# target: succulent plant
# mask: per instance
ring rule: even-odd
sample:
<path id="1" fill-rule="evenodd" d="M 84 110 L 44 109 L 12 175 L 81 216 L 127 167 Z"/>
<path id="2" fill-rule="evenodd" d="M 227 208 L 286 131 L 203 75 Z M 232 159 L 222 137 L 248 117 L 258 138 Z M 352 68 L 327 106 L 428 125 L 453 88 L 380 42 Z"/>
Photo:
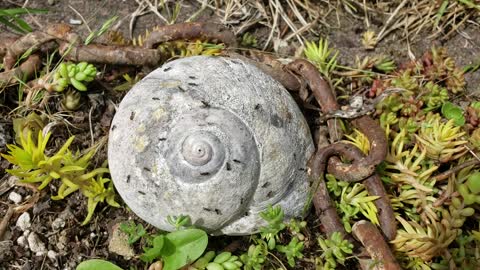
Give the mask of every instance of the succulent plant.
<path id="1" fill-rule="evenodd" d="M 480 172 L 476 170 L 476 172 L 471 173 L 468 177 L 464 182 L 459 184 L 457 188 L 458 191 L 463 198 L 465 205 L 470 205 L 476 203 L 480 203 Z"/>
<path id="2" fill-rule="evenodd" d="M 77 64 L 71 63 L 65 64 L 67 63 L 62 62 L 55 73 L 53 79 L 53 89 L 58 92 L 62 92 L 68 85 L 72 85 L 76 89 L 80 91 L 87 91 L 86 83 L 93 81 L 96 75 L 97 71 L 93 65 L 86 62 L 81 62 Z"/>
<path id="3" fill-rule="evenodd" d="M 61 104 L 64 110 L 73 111 L 77 110 L 81 105 L 81 94 L 78 92 L 70 89 L 63 93 L 63 96 Z"/>
<path id="4" fill-rule="evenodd" d="M 424 110 L 427 111 L 432 111 L 441 107 L 449 98 L 447 89 L 436 84 L 430 81 L 424 86 L 425 90 L 425 94 L 421 96 L 421 100 L 425 103 L 426 107 Z"/>
<path id="5" fill-rule="evenodd" d="M 454 125 L 455 121 L 454 119 L 444 122 L 438 114 L 428 114 L 424 122 L 421 126 L 418 135 L 415 136 L 422 150 L 425 150 L 427 157 L 438 161 L 444 163 L 457 159 L 467 152 L 465 145 L 467 141 L 463 139 L 465 132 L 462 132 L 460 128 Z"/>
<path id="6" fill-rule="evenodd" d="M 32 112 L 25 117 L 13 119 L 13 129 L 15 133 L 15 141 L 20 144 L 21 142 L 21 136 L 27 142 L 27 137 L 29 133 L 32 134 L 36 134 L 32 138 L 33 142 L 38 141 L 36 136 L 45 126 L 45 119 L 34 112 Z"/>

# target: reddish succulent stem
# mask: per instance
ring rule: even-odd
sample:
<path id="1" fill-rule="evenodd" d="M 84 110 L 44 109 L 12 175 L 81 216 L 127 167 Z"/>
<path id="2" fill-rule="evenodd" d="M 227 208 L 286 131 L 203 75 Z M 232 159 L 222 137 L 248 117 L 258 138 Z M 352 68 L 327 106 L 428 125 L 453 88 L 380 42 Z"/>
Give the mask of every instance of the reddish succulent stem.
<path id="1" fill-rule="evenodd" d="M 370 256 L 372 265 L 366 265 L 364 260 L 362 264 L 362 269 L 393 270 L 399 270 L 401 269 L 394 257 L 389 246 L 381 234 L 378 230 L 374 225 L 367 221 L 361 221 L 357 222 L 352 226 L 352 231 L 355 236 L 362 244 L 366 249 L 367 252 Z"/>
<path id="2" fill-rule="evenodd" d="M 191 40 L 195 39 L 210 40 L 216 40 L 231 46 L 236 46 L 236 39 L 233 33 L 221 25 L 207 22 L 194 22 L 190 23 L 182 23 L 164 26 L 161 27 L 149 33 L 144 42 L 144 48 L 152 49 L 160 43 L 176 40 Z"/>

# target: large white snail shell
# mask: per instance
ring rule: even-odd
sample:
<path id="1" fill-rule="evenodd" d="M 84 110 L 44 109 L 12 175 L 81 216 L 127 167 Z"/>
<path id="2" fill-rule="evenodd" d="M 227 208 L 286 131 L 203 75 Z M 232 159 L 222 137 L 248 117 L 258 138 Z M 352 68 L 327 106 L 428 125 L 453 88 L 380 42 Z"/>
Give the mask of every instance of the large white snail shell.
<path id="1" fill-rule="evenodd" d="M 110 170 L 116 189 L 130 208 L 142 219 L 163 230 L 173 230 L 172 226 L 165 220 L 167 216 L 189 215 L 194 224 L 212 233 L 237 234 L 249 234 L 255 232 L 263 223 L 258 214 L 270 205 L 281 205 L 287 217 L 300 216 L 307 198 L 308 188 L 306 164 L 314 149 L 310 132 L 306 122 L 296 104 L 282 85 L 255 67 L 236 59 L 198 56 L 180 59 L 166 64 L 151 73 L 133 87 L 121 103 L 111 126 L 108 155 Z"/>

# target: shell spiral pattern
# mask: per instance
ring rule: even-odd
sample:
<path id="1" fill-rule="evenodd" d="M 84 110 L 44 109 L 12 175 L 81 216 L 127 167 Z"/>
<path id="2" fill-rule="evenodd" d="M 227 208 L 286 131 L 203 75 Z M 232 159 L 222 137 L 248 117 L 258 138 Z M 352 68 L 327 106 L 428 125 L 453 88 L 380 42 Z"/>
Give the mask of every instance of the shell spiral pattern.
<path id="1" fill-rule="evenodd" d="M 195 225 L 215 234 L 249 234 L 255 232 L 262 222 L 258 214 L 269 205 L 281 204 L 287 216 L 300 215 L 307 197 L 306 163 L 313 151 L 313 144 L 307 124 L 292 98 L 280 84 L 256 68 L 239 60 L 219 57 L 196 56 L 173 61 L 155 70 L 134 86 L 122 101 L 112 123 L 109 141 L 108 158 L 113 181 L 119 193 L 130 208 L 144 220 L 163 230 L 174 229 L 166 221 L 167 216 L 189 215 Z"/>

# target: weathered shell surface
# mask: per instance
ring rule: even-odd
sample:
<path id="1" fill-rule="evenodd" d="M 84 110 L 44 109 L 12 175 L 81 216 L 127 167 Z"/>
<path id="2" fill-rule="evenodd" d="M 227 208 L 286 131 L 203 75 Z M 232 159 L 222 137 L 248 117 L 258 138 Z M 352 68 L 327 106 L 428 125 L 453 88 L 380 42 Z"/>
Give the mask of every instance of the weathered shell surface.
<path id="1" fill-rule="evenodd" d="M 116 188 L 126 203 L 142 219 L 163 230 L 173 230 L 172 226 L 165 220 L 167 216 L 189 215 L 195 225 L 215 234 L 249 234 L 255 232 L 263 223 L 258 214 L 270 205 L 281 205 L 287 217 L 300 216 L 303 209 L 308 191 L 306 164 L 314 149 L 309 128 L 298 107 L 286 90 L 276 81 L 253 66 L 236 59 L 197 56 L 173 61 L 155 70 L 134 86 L 122 101 L 112 123 L 108 155 L 111 174 Z"/>

